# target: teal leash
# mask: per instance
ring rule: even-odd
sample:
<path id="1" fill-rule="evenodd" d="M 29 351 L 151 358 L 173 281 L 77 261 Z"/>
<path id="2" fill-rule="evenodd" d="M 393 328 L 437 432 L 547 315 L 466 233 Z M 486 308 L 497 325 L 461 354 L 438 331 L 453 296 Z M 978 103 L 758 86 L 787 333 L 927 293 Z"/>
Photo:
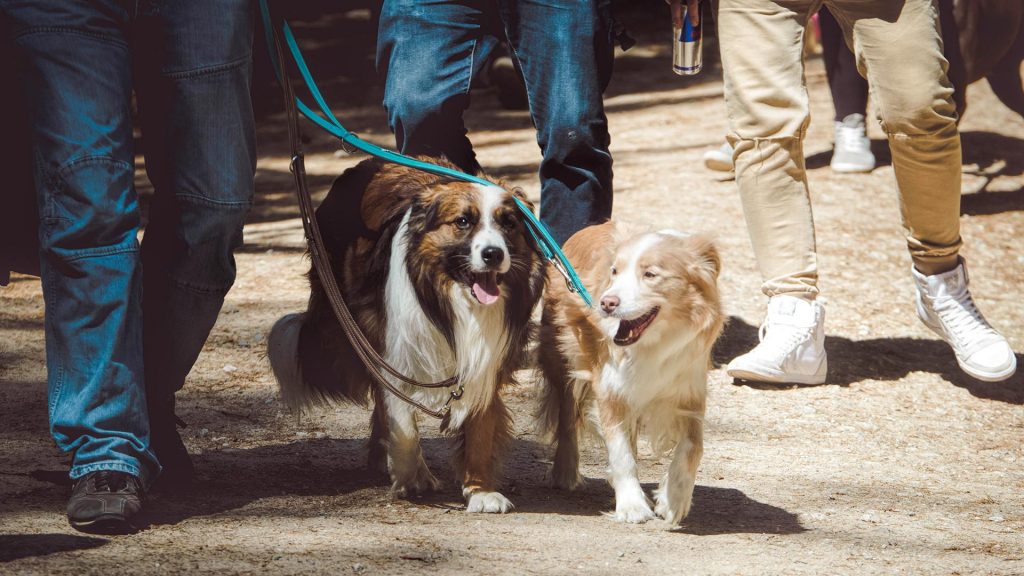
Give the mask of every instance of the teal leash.
<path id="1" fill-rule="evenodd" d="M 493 182 L 456 170 L 419 160 L 369 143 L 344 127 L 330 109 L 315 82 L 287 21 L 282 21 L 282 32 L 292 58 L 306 86 L 323 115 L 317 113 L 304 103 L 299 97 L 295 96 L 295 106 L 302 115 L 352 149 L 358 150 L 380 159 L 426 172 L 486 186 L 497 186 Z M 543 257 L 551 263 L 565 279 L 568 289 L 580 296 L 588 307 L 592 307 L 592 299 L 575 270 L 546 227 L 520 199 L 514 199 L 524 219 L 526 227 Z M 276 53 L 271 47 L 275 45 L 274 30 L 266 0 L 259 0 L 259 4 L 269 51 L 279 81 L 283 69 Z"/>

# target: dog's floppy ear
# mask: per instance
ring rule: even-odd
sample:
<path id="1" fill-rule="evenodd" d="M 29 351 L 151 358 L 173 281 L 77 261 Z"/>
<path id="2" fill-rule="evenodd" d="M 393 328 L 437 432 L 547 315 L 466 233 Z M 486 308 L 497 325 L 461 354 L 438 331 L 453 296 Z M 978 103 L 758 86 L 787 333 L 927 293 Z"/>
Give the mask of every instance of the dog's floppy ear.
<path id="1" fill-rule="evenodd" d="M 345 246 L 356 236 L 367 235 L 369 231 L 365 222 L 360 208 L 364 194 L 372 181 L 382 168 L 382 163 L 375 159 L 368 159 L 344 171 L 334 182 L 327 196 L 316 210 L 315 216 L 330 250 Z"/>
<path id="2" fill-rule="evenodd" d="M 696 236 L 689 239 L 690 244 L 697 255 L 694 265 L 701 274 L 707 276 L 710 282 L 714 283 L 717 279 L 721 270 L 721 259 L 717 248 L 710 238 L 703 236 Z"/>
<path id="3" fill-rule="evenodd" d="M 514 187 L 510 189 L 511 193 L 514 197 L 522 202 L 529 208 L 531 212 L 535 212 L 535 207 L 534 203 L 529 200 L 521 187 Z"/>

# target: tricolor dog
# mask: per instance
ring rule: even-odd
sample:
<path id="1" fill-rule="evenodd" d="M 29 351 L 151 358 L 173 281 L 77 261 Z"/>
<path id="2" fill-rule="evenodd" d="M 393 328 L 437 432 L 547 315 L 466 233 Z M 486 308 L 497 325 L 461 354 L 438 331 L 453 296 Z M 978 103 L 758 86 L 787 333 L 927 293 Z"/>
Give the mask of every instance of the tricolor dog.
<path id="1" fill-rule="evenodd" d="M 339 176 L 316 214 L 339 287 L 363 332 L 388 363 L 409 378 L 430 383 L 457 376 L 464 387 L 464 395 L 453 402 L 441 428 L 456 438 L 455 470 L 470 512 L 507 512 L 513 505 L 498 489 L 503 452 L 511 440 L 510 417 L 501 396 L 502 388 L 514 382 L 513 373 L 522 367 L 531 333 L 530 315 L 541 296 L 545 278 L 543 261 L 538 257 L 513 199 L 523 195 L 503 187 L 470 183 L 369 159 Z M 404 496 L 436 489 L 441 486 L 424 461 L 417 428 L 417 410 L 373 383 L 339 327 L 315 269 L 310 270 L 311 296 L 306 312 L 284 316 L 275 324 L 268 339 L 268 355 L 284 399 L 292 406 L 303 407 L 325 401 L 373 402 L 370 437 L 370 465 L 389 471 L 394 494 Z M 409 396 L 436 409 L 442 407 L 453 389 L 425 389 L 394 381 Z"/>

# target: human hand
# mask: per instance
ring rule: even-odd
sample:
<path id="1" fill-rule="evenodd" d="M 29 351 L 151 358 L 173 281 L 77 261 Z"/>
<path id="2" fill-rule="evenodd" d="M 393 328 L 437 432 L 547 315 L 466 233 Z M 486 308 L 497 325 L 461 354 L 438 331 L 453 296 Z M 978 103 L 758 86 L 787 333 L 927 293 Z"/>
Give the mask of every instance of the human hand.
<path id="1" fill-rule="evenodd" d="M 683 24 L 682 15 L 682 8 L 683 0 L 666 0 L 670 7 L 672 22 L 674 28 L 682 28 Z M 700 0 L 686 0 L 687 13 L 693 26 L 697 26 L 700 22 L 699 3 Z"/>

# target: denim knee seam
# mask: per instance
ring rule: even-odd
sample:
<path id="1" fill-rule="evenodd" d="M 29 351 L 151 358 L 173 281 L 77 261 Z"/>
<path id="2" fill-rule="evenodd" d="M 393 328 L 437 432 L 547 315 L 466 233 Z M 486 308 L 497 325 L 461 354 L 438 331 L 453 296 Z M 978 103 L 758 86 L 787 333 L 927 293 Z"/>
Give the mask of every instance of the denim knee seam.
<path id="1" fill-rule="evenodd" d="M 234 70 L 245 66 L 251 61 L 251 53 L 226 63 L 219 64 L 181 71 L 164 73 L 163 76 L 170 79 L 186 79 L 210 76 Z"/>
<path id="2" fill-rule="evenodd" d="M 14 35 L 14 39 L 17 40 L 30 36 L 50 34 L 73 35 L 89 38 L 127 49 L 129 45 L 116 36 L 95 33 L 71 27 L 49 26 L 44 26 L 40 27 L 34 27 L 23 30 Z"/>
<path id="3" fill-rule="evenodd" d="M 72 262 L 88 258 L 102 257 L 120 254 L 134 253 L 139 251 L 139 245 L 136 236 L 130 236 L 124 241 L 116 245 L 82 249 L 78 250 L 57 250 L 63 252 L 60 256 L 61 260 L 65 262 Z"/>
<path id="4" fill-rule="evenodd" d="M 202 285 L 187 281 L 171 278 L 171 281 L 175 287 L 183 289 L 199 295 L 215 297 L 223 297 L 228 293 L 233 283 L 226 286 L 222 286 Z"/>
<path id="5" fill-rule="evenodd" d="M 246 210 L 250 209 L 252 205 L 252 201 L 225 201 L 208 198 L 199 194 L 187 193 L 178 193 L 175 198 L 204 205 L 211 208 L 218 208 L 232 210 Z"/>

